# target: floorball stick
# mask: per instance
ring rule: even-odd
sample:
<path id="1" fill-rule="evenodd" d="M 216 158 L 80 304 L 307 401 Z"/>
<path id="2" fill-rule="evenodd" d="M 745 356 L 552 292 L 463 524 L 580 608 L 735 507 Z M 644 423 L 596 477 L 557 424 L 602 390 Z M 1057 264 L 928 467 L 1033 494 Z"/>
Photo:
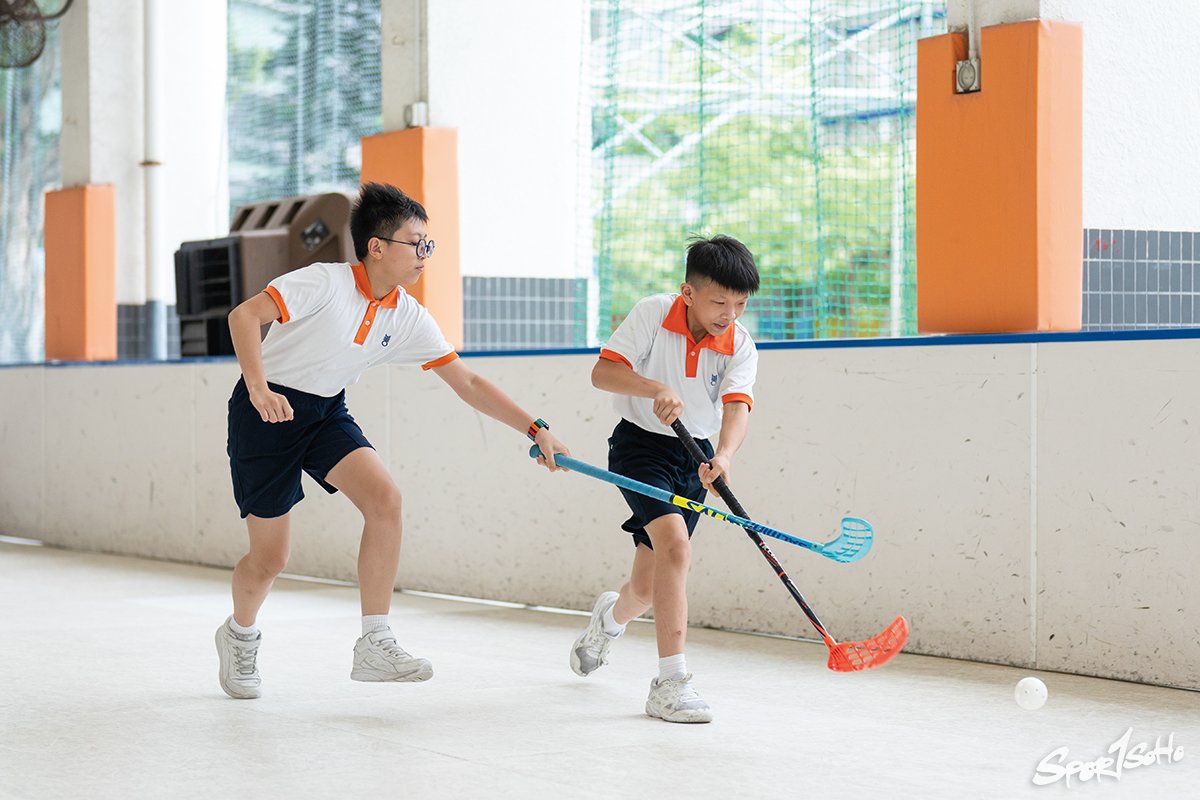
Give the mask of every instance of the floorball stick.
<path id="1" fill-rule="evenodd" d="M 903 616 L 899 616 L 879 634 L 865 641 L 839 642 L 828 632 L 755 529 L 743 526 L 789 592 L 822 638 L 829 652 L 828 669 L 840 672 L 860 671 L 884 665 L 899 653 L 907 640 L 909 632 L 907 622 Z M 671 427 L 698 464 L 709 462 L 681 421 L 676 420 Z M 740 518 L 748 518 L 748 514 L 729 489 L 722 476 L 713 481 L 713 487 Z"/>

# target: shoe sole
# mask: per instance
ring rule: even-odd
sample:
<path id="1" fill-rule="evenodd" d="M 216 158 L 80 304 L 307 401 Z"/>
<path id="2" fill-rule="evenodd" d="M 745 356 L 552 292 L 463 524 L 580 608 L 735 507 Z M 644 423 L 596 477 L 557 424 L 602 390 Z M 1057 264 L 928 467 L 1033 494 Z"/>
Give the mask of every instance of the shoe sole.
<path id="1" fill-rule="evenodd" d="M 579 637 L 573 646 L 570 655 L 570 665 L 573 672 L 580 677 L 586 677 L 591 673 L 583 671 L 581 661 L 577 653 L 583 637 Z"/>
<path id="2" fill-rule="evenodd" d="M 261 689 L 243 690 L 233 687 L 227 682 L 219 669 L 219 683 L 223 691 L 230 697 L 234 699 L 258 699 L 261 695 Z M 215 635 L 214 640 L 218 650 L 218 656 L 220 657 L 223 627 L 218 629 Z"/>
<path id="3" fill-rule="evenodd" d="M 581 677 L 586 677 L 603 665 L 603 662 L 590 672 L 586 672 L 582 670 L 582 665 L 577 653 L 587 633 L 586 632 L 574 641 L 570 655 L 570 665 L 573 672 Z M 616 593 L 606 592 L 601 595 L 594 606 L 592 614 L 594 616 L 596 611 L 607 595 Z M 589 617 L 589 628 L 592 620 Z"/>
<path id="4" fill-rule="evenodd" d="M 688 724 L 695 724 L 710 723 L 712 720 L 711 710 L 702 716 L 681 717 L 673 719 L 658 713 L 648 703 L 645 708 L 646 714 L 650 717 L 671 723 Z"/>
<path id="5" fill-rule="evenodd" d="M 427 664 L 411 672 L 399 675 L 395 673 L 367 668 L 354 668 L 350 676 L 352 680 L 363 682 L 423 682 L 429 680 L 433 674 L 432 664 Z"/>

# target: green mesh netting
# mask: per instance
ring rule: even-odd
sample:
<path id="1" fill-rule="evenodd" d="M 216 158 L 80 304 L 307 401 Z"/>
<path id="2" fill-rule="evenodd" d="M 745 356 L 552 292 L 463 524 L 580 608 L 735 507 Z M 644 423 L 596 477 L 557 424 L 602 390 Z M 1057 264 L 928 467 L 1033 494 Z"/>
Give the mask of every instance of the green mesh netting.
<path id="1" fill-rule="evenodd" d="M 361 174 L 361 138 L 379 133 L 382 125 L 380 63 L 380 0 L 230 0 L 228 8 L 228 78 L 227 101 L 230 163 L 229 169 L 231 209 L 252 202 L 327 191 L 355 191 Z"/>
<path id="2" fill-rule="evenodd" d="M 45 50 L 31 66 L 17 69 L 0 69 L 0 251 L 0 363 L 26 363 L 42 361 L 44 354 L 44 250 L 43 246 L 44 192 L 58 187 L 60 180 L 59 143 L 61 128 L 61 105 L 58 25 L 47 25 Z"/>
<path id="3" fill-rule="evenodd" d="M 755 254 L 764 283 L 743 320 L 755 336 L 764 340 L 913 334 L 915 328 L 914 174 L 916 41 L 944 26 L 944 2 L 901 2 L 894 0 L 591 0 L 592 212 L 599 293 L 599 336 L 604 339 L 640 297 L 679 285 L 687 236 L 723 233 L 742 239 Z"/>

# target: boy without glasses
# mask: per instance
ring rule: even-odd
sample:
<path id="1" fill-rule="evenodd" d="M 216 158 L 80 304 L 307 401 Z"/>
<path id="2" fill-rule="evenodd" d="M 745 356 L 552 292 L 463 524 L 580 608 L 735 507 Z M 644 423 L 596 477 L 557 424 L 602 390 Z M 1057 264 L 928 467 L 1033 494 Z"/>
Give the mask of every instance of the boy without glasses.
<path id="1" fill-rule="evenodd" d="M 729 478 L 730 464 L 746 435 L 758 357 L 752 338 L 737 320 L 760 281 L 752 255 L 741 242 L 726 236 L 694 240 L 687 251 L 685 280 L 678 295 L 658 294 L 639 301 L 604 346 L 591 374 L 594 387 L 614 393 L 614 408 L 621 417 L 609 441 L 609 469 L 681 496 L 701 501 L 717 476 Z M 572 646 L 569 662 L 577 675 L 586 676 L 607 663 L 608 651 L 628 623 L 653 605 L 659 657 L 659 676 L 652 680 L 645 708 L 648 715 L 675 723 L 711 722 L 713 712 L 692 685 L 684 654 L 687 623 L 686 577 L 690 563 L 690 538 L 700 514 L 621 489 L 632 515 L 621 527 L 633 536 L 635 554 L 629 579 L 618 592 L 605 592 L 597 598 L 588 627 Z M 697 467 L 669 426 L 680 418 L 710 461 Z M 719 436 L 715 450 L 707 439 Z"/>

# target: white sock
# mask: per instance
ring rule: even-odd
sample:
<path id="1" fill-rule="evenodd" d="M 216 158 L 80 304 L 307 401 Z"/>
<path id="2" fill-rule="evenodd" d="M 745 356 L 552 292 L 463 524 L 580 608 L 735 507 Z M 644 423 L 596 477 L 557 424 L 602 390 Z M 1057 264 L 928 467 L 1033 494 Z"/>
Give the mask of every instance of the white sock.
<path id="1" fill-rule="evenodd" d="M 362 618 L 362 633 L 364 636 L 373 632 L 390 630 L 389 620 L 387 614 L 379 615 L 364 615 Z"/>
<path id="2" fill-rule="evenodd" d="M 676 679 L 685 677 L 687 674 L 687 669 L 685 655 L 682 653 L 661 658 L 659 658 L 659 680 Z"/>
<path id="3" fill-rule="evenodd" d="M 245 636 L 251 636 L 257 634 L 259 630 L 256 623 L 252 623 L 249 627 L 244 627 L 238 624 L 235 618 L 231 616 L 229 620 L 229 627 L 237 634 Z"/>
<path id="4" fill-rule="evenodd" d="M 611 637 L 617 637 L 624 633 L 626 625 L 617 623 L 613 614 L 615 604 L 602 614 L 602 622 L 604 633 Z"/>

